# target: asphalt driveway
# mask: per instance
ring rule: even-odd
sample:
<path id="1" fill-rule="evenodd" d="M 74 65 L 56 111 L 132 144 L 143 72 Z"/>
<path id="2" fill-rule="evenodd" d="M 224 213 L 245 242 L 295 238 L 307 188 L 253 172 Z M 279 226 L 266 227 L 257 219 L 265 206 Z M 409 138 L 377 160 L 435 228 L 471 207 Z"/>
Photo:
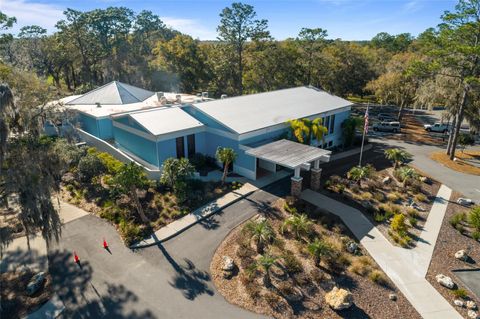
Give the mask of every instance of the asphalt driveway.
<path id="1" fill-rule="evenodd" d="M 65 225 L 61 242 L 51 249 L 49 259 L 55 290 L 65 304 L 64 318 L 262 318 L 257 315 L 230 304 L 216 291 L 210 279 L 209 264 L 216 248 L 231 229 L 267 206 L 279 197 L 285 195 L 289 188 L 289 179 L 284 179 L 228 207 L 218 214 L 206 220 L 160 246 L 155 246 L 134 252 L 124 246 L 113 227 L 106 222 L 94 216 L 86 216 Z M 72 253 L 75 249 L 81 260 L 81 267 L 73 263 Z M 110 252 L 102 249 L 102 241 L 105 236 L 110 246 Z"/>

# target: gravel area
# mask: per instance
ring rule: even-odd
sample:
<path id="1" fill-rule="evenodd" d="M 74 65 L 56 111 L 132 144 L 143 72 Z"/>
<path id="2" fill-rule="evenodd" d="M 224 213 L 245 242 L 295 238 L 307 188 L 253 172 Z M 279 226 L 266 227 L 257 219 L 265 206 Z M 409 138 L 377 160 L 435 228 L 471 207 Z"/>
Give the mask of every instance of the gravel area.
<path id="1" fill-rule="evenodd" d="M 264 288 L 262 282 L 262 274 L 253 282 L 258 291 L 252 296 L 252 289 L 247 289 L 244 280 L 247 264 L 243 257 L 239 257 L 238 251 L 244 236 L 241 232 L 243 225 L 234 228 L 217 249 L 210 267 L 213 282 L 218 290 L 229 302 L 254 312 L 277 318 L 377 318 L 381 319 L 394 318 L 421 318 L 416 311 L 380 269 L 362 247 L 359 247 L 362 256 L 355 256 L 343 251 L 341 258 L 347 258 L 352 265 L 358 260 L 366 261 L 369 265 L 371 271 L 380 272 L 386 283 L 383 285 L 375 283 L 370 279 L 368 273 L 362 276 L 355 273 L 349 267 L 337 272 L 329 271 L 323 261 L 320 267 L 316 267 L 300 242 L 292 238 L 280 236 L 277 230 L 282 223 L 283 218 L 267 216 L 268 220 L 276 231 L 277 237 L 284 241 L 284 249 L 292 251 L 302 265 L 303 271 L 294 275 L 289 275 L 286 279 L 278 280 L 272 275 L 273 286 L 280 287 L 292 279 L 304 294 L 305 298 L 299 302 L 289 302 L 275 293 Z M 349 232 L 341 221 L 328 215 L 316 211 L 308 213 L 310 217 L 315 216 L 315 231 L 320 234 L 322 238 L 330 242 L 339 244 L 342 251 L 342 243 L 346 241 L 354 241 Z M 335 286 L 347 289 L 353 294 L 354 306 L 346 310 L 334 311 L 324 302 L 324 295 Z M 232 279 L 225 279 L 221 268 L 223 264 L 223 256 L 228 256 L 234 259 L 238 271 Z M 279 255 L 278 247 L 274 244 L 269 252 L 274 255 Z M 394 301 L 389 299 L 389 294 L 395 294 L 398 300 Z"/>
<path id="2" fill-rule="evenodd" d="M 448 205 L 444 220 L 441 228 L 439 234 L 427 275 L 427 279 L 455 308 L 463 317 L 468 318 L 466 308 L 461 308 L 452 304 L 455 298 L 453 291 L 438 284 L 435 278 L 436 275 L 441 273 L 452 278 L 455 283 L 458 287 L 466 290 L 469 298 L 473 300 L 480 306 L 480 296 L 476 296 L 464 286 L 457 276 L 451 270 L 479 268 L 477 263 L 480 262 L 480 244 L 473 239 L 467 236 L 462 234 L 450 225 L 449 221 L 454 214 L 461 212 L 467 212 L 469 209 L 457 204 L 456 201 L 462 195 L 454 192 Z M 468 254 L 473 260 L 469 263 L 459 260 L 454 257 L 455 252 L 463 249 L 469 249 Z"/>

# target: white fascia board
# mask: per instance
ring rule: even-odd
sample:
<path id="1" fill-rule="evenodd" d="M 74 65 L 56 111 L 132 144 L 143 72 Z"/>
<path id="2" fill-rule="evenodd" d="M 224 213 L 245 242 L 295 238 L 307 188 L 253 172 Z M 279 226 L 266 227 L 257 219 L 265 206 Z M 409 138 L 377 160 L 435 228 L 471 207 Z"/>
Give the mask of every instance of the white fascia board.
<path id="1" fill-rule="evenodd" d="M 228 132 L 218 129 L 206 126 L 205 127 L 206 132 L 208 132 L 221 136 L 229 138 L 236 141 L 239 141 L 239 135 L 237 134 L 232 133 Z"/>
<path id="2" fill-rule="evenodd" d="M 112 121 L 114 127 L 116 127 L 133 134 L 144 138 L 150 141 L 156 142 L 157 140 L 155 136 L 151 134 L 146 133 L 139 130 L 126 125 L 115 121 Z"/>

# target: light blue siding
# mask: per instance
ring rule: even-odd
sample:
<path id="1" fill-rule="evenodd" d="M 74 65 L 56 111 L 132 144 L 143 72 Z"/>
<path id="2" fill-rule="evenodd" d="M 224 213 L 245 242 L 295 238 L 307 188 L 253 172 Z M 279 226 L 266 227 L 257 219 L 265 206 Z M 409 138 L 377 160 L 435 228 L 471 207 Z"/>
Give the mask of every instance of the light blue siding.
<path id="1" fill-rule="evenodd" d="M 239 142 L 235 140 L 215 134 L 208 132 L 207 131 L 206 136 L 207 146 L 206 144 L 207 155 L 214 157 L 216 151 L 218 147 L 228 147 L 233 149 L 237 154 L 237 158 L 234 164 L 235 165 L 254 171 L 256 162 L 255 158 L 252 157 L 245 154 L 245 151 L 239 148 Z"/>
<path id="2" fill-rule="evenodd" d="M 113 129 L 112 120 L 109 118 L 104 118 L 102 119 L 97 119 L 99 131 L 99 135 L 98 137 L 102 139 L 108 139 L 113 138 Z"/>
<path id="3" fill-rule="evenodd" d="M 136 156 L 144 160 L 153 165 L 158 165 L 157 155 L 156 148 L 156 143 L 134 134 L 126 131 L 115 126 L 113 129 L 115 141 L 117 142 L 120 147 L 130 152 Z"/>
<path id="4" fill-rule="evenodd" d="M 96 137 L 99 137 L 99 134 L 97 120 L 94 118 L 82 113 L 79 113 L 78 118 L 78 119 L 80 123 L 81 129 L 87 132 Z"/>
<path id="5" fill-rule="evenodd" d="M 119 123 L 123 124 L 141 131 L 144 132 L 149 133 L 145 128 L 138 124 L 138 122 L 137 122 L 128 116 L 126 116 L 124 117 L 116 118 L 115 121 Z"/>
<path id="6" fill-rule="evenodd" d="M 176 158 L 176 143 L 175 139 L 168 139 L 170 140 L 166 140 L 157 142 L 158 146 L 158 151 L 159 167 L 162 167 L 161 166 L 165 160 L 172 157 Z"/>

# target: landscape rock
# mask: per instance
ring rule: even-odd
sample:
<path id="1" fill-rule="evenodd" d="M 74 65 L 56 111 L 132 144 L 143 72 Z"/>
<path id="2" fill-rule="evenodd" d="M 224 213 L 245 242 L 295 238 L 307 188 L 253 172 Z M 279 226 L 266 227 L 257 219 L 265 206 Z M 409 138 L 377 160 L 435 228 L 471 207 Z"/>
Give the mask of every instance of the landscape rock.
<path id="1" fill-rule="evenodd" d="M 334 287 L 332 290 L 325 295 L 325 301 L 332 309 L 337 310 L 341 310 L 346 309 L 352 306 L 353 304 L 353 297 L 351 293 L 344 289 L 339 289 L 338 287 Z"/>
<path id="2" fill-rule="evenodd" d="M 475 302 L 470 300 L 466 302 L 466 306 L 468 309 L 475 310 L 477 309 L 477 306 Z"/>
<path id="3" fill-rule="evenodd" d="M 42 286 L 45 280 L 45 274 L 44 272 L 40 272 L 36 274 L 35 274 L 30 281 L 27 286 L 26 290 L 26 294 L 29 296 L 31 296 L 38 292 Z"/>
<path id="4" fill-rule="evenodd" d="M 385 184 L 389 184 L 391 181 L 391 177 L 387 176 L 386 177 L 382 179 L 382 183 Z"/>
<path id="5" fill-rule="evenodd" d="M 462 300 L 456 299 L 455 301 L 454 299 L 454 304 L 459 307 L 463 307 L 464 306 L 464 302 Z"/>
<path id="6" fill-rule="evenodd" d="M 436 277 L 437 282 L 441 284 L 443 286 L 450 289 L 453 289 L 455 285 L 452 279 L 449 277 L 442 274 L 438 274 Z"/>
<path id="7" fill-rule="evenodd" d="M 467 314 L 469 318 L 476 319 L 478 318 L 477 313 L 475 311 L 471 310 L 469 310 Z"/>
<path id="8" fill-rule="evenodd" d="M 424 183 L 427 183 L 428 181 L 428 177 L 424 176 L 422 176 L 419 178 L 419 182 L 420 181 Z"/>
<path id="9" fill-rule="evenodd" d="M 356 242 L 352 241 L 351 241 L 347 243 L 346 248 L 349 253 L 354 254 L 357 252 L 358 248 L 358 244 Z"/>
<path id="10" fill-rule="evenodd" d="M 222 270 L 226 271 L 230 271 L 230 272 L 234 270 L 235 266 L 235 262 L 234 261 L 231 257 L 227 256 L 223 256 L 223 259 Z"/>
<path id="11" fill-rule="evenodd" d="M 397 299 L 397 295 L 393 293 L 390 293 L 389 296 L 389 300 L 394 301 L 398 300 Z"/>
<path id="12" fill-rule="evenodd" d="M 473 200 L 468 198 L 458 198 L 457 201 L 458 204 L 466 206 L 470 206 L 474 204 Z"/>
<path id="13" fill-rule="evenodd" d="M 266 221 L 266 217 L 262 215 L 260 215 L 256 218 L 255 222 L 256 220 L 256 223 L 260 223 L 259 224 Z"/>
<path id="14" fill-rule="evenodd" d="M 465 260 L 466 260 L 468 256 L 467 255 L 465 250 L 460 250 L 456 252 L 454 256 L 455 256 L 456 259 Z"/>

